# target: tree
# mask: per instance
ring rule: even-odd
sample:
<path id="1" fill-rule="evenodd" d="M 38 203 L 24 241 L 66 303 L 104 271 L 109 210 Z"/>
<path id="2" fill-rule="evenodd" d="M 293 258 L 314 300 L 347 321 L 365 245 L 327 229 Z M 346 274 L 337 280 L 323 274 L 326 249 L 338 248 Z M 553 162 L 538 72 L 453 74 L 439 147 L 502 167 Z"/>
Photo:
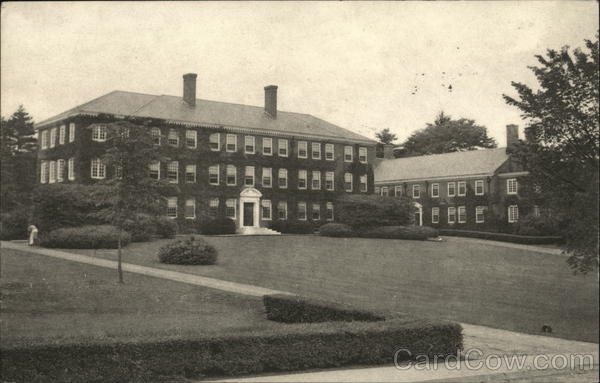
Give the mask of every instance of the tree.
<path id="1" fill-rule="evenodd" d="M 527 141 L 516 147 L 513 154 L 530 173 L 528 182 L 538 187 L 546 206 L 556 215 L 564 218 L 562 225 L 565 242 L 564 251 L 571 255 L 567 262 L 575 272 L 585 273 L 598 268 L 598 230 L 599 110 L 598 66 L 599 62 L 598 35 L 595 41 L 585 40 L 587 51 L 576 49 L 571 53 L 566 45 L 559 51 L 548 49 L 545 56 L 537 55 L 537 60 L 542 65 L 530 67 L 538 80 L 538 87 L 535 91 L 523 83 L 511 82 L 519 97 L 503 96 L 506 102 L 520 109 L 527 124 L 525 131 Z"/>
<path id="2" fill-rule="evenodd" d="M 385 128 L 375 134 L 376 137 L 381 144 L 392 144 L 395 140 L 396 142 L 397 138 L 396 134 L 391 133 L 389 128 Z"/>
<path id="3" fill-rule="evenodd" d="M 412 134 L 402 145 L 402 150 L 400 156 L 405 157 L 463 151 L 497 147 L 496 141 L 487 135 L 487 129 L 483 126 L 477 125 L 474 120 L 461 118 L 456 121 L 442 111 L 437 116 L 433 124 L 427 123 L 426 127 Z"/>
<path id="4" fill-rule="evenodd" d="M 149 177 L 149 167 L 151 163 L 162 159 L 155 147 L 147 126 L 138 125 L 128 121 L 121 121 L 107 125 L 107 141 L 109 146 L 102 158 L 103 163 L 108 169 L 112 169 L 115 176 L 100 182 L 105 188 L 98 188 L 96 196 L 99 206 L 110 206 L 102 212 L 106 219 L 116 226 L 119 232 L 118 251 L 118 273 L 119 283 L 123 283 L 122 262 L 122 248 L 121 239 L 123 235 L 125 223 L 129 220 L 135 220 L 140 213 L 159 215 L 163 206 L 163 195 L 166 191 L 167 184 Z"/>
<path id="5" fill-rule="evenodd" d="M 34 152 L 37 148 L 37 140 L 34 136 L 35 132 L 33 119 L 21 104 L 6 122 L 7 135 L 9 135 L 14 152 Z"/>

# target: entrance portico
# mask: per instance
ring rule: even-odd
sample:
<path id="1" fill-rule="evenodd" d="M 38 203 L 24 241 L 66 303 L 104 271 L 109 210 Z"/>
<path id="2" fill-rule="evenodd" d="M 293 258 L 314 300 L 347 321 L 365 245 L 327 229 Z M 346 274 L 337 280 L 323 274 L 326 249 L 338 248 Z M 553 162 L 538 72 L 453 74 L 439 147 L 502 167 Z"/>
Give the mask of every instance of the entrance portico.
<path id="1" fill-rule="evenodd" d="M 260 227 L 260 201 L 262 194 L 256 189 L 252 187 L 248 187 L 243 189 L 240 194 L 239 203 L 240 218 L 238 225 L 242 232 L 245 228 L 256 228 Z"/>

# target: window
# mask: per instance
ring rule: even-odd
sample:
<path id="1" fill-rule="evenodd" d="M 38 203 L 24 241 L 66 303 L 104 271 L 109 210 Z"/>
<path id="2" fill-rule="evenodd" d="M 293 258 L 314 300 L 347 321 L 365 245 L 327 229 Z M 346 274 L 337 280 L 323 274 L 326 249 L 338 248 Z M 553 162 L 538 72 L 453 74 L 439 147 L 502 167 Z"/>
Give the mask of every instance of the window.
<path id="1" fill-rule="evenodd" d="M 288 157 L 288 140 L 286 139 L 279 139 L 278 142 L 278 150 L 279 156 L 284 157 Z"/>
<path id="2" fill-rule="evenodd" d="M 325 189 L 333 192 L 335 183 L 334 182 L 334 172 L 332 171 L 328 171 L 325 175 Z"/>
<path id="3" fill-rule="evenodd" d="M 353 190 L 353 177 L 352 173 L 345 173 L 344 176 L 344 190 L 347 192 L 352 192 Z"/>
<path id="4" fill-rule="evenodd" d="M 458 184 L 458 196 L 465 196 L 466 194 L 466 182 L 464 181 L 459 181 Z"/>
<path id="5" fill-rule="evenodd" d="M 517 205 L 512 205 L 508 206 L 508 222 L 510 223 L 514 223 L 518 222 L 519 214 Z"/>
<path id="6" fill-rule="evenodd" d="M 306 189 L 307 187 L 307 171 L 305 170 L 299 170 L 298 177 L 298 189 Z"/>
<path id="7" fill-rule="evenodd" d="M 359 161 L 362 163 L 367 163 L 367 148 L 365 147 L 359 147 Z"/>
<path id="8" fill-rule="evenodd" d="M 233 134 L 227 134 L 226 137 L 226 151 L 229 152 L 236 152 L 237 150 L 237 135 Z"/>
<path id="9" fill-rule="evenodd" d="M 279 201 L 277 207 L 277 209 L 278 219 L 283 220 L 287 220 L 287 202 L 285 201 Z"/>
<path id="10" fill-rule="evenodd" d="M 321 144 L 319 143 L 312 143 L 311 146 L 312 148 L 311 153 L 312 159 L 315 159 L 320 160 L 321 158 Z"/>
<path id="11" fill-rule="evenodd" d="M 95 125 L 92 130 L 92 140 L 95 141 L 101 142 L 106 141 L 107 137 L 107 129 L 106 125 Z"/>
<path id="12" fill-rule="evenodd" d="M 209 135 L 209 147 L 211 151 L 220 151 L 220 133 L 213 133 Z"/>
<path id="13" fill-rule="evenodd" d="M 55 183 L 56 181 L 56 161 L 50 161 L 49 164 L 49 183 Z"/>
<path id="14" fill-rule="evenodd" d="M 329 161 L 333 161 L 335 157 L 334 152 L 334 145 L 332 144 L 325 144 L 325 159 Z"/>
<path id="15" fill-rule="evenodd" d="M 65 161 L 64 159 L 60 159 L 58 160 L 57 161 L 57 182 L 63 182 L 64 180 Z"/>
<path id="16" fill-rule="evenodd" d="M 169 197 L 167 201 L 167 217 L 172 218 L 177 218 L 177 197 Z"/>
<path id="17" fill-rule="evenodd" d="M 361 175 L 359 179 L 359 190 L 362 192 L 367 192 L 368 188 L 367 181 L 367 175 Z"/>
<path id="18" fill-rule="evenodd" d="M 254 186 L 254 182 L 255 172 L 254 166 L 246 166 L 245 169 L 245 173 L 244 184 L 247 186 Z"/>
<path id="19" fill-rule="evenodd" d="M 511 195 L 517 194 L 518 190 L 517 178 L 512 178 L 511 179 L 507 179 L 507 194 L 513 194 Z"/>
<path id="20" fill-rule="evenodd" d="M 382 188 L 381 186 L 381 196 L 389 196 L 389 188 L 387 186 L 383 186 Z"/>
<path id="21" fill-rule="evenodd" d="M 475 183 L 475 195 L 484 195 L 484 181 L 482 180 L 476 180 Z"/>
<path id="22" fill-rule="evenodd" d="M 59 129 L 59 143 L 60 145 L 64 145 L 65 143 L 66 129 L 66 125 L 61 125 Z"/>
<path id="23" fill-rule="evenodd" d="M 312 206 L 312 220 L 320 220 L 320 205 L 318 204 L 313 203 Z"/>
<path id="24" fill-rule="evenodd" d="M 439 197 L 439 183 L 433 183 L 431 186 L 431 196 L 432 198 L 436 198 Z"/>
<path id="25" fill-rule="evenodd" d="M 263 146 L 262 151 L 263 155 L 267 155 L 270 156 L 273 154 L 272 145 L 272 138 L 263 138 L 262 143 L 263 141 Z"/>
<path id="26" fill-rule="evenodd" d="M 219 165 L 213 165 L 209 166 L 209 184 L 212 185 L 219 185 Z"/>
<path id="27" fill-rule="evenodd" d="M 195 199 L 187 199 L 185 202 L 185 209 L 184 213 L 186 219 L 194 219 L 196 215 L 195 213 L 196 207 L 196 203 Z"/>
<path id="28" fill-rule="evenodd" d="M 178 161 L 169 161 L 167 165 L 167 179 L 172 183 L 178 183 L 178 169 L 179 171 Z"/>
<path id="29" fill-rule="evenodd" d="M 416 199 L 416 198 L 420 198 L 420 185 L 417 184 L 412 186 L 412 197 Z"/>
<path id="30" fill-rule="evenodd" d="M 381 187 L 377 186 L 375 186 L 374 189 L 374 194 L 376 195 L 380 195 L 381 193 Z"/>
<path id="31" fill-rule="evenodd" d="M 347 162 L 352 162 L 353 160 L 353 147 L 351 146 L 345 146 L 344 149 L 344 161 Z"/>
<path id="32" fill-rule="evenodd" d="M 70 123 L 69 126 L 69 143 L 74 142 L 75 138 L 75 130 L 76 126 L 75 123 Z"/>
<path id="33" fill-rule="evenodd" d="M 456 221 L 456 208 L 454 207 L 448 207 L 448 223 L 451 224 L 455 223 Z"/>
<path id="34" fill-rule="evenodd" d="M 312 171 L 312 181 L 311 188 L 314 190 L 320 190 L 321 188 L 321 172 L 319 171 Z"/>
<path id="35" fill-rule="evenodd" d="M 197 148 L 197 131 L 195 130 L 186 130 L 186 146 L 193 149 Z"/>
<path id="36" fill-rule="evenodd" d="M 458 222 L 461 223 L 466 223 L 466 210 L 465 206 L 459 206 L 458 209 Z"/>
<path id="37" fill-rule="evenodd" d="M 116 165 L 112 168 L 114 168 L 114 178 L 121 179 L 123 175 L 123 170 L 122 166 Z"/>
<path id="38" fill-rule="evenodd" d="M 160 145 L 161 143 L 161 130 L 157 127 L 152 127 L 150 131 L 154 146 L 155 145 Z"/>
<path id="39" fill-rule="evenodd" d="M 244 152 L 247 154 L 255 154 L 255 137 L 253 136 L 246 136 L 244 137 L 245 141 Z"/>
<path id="40" fill-rule="evenodd" d="M 448 182 L 447 185 L 447 191 L 448 197 L 454 197 L 456 194 L 456 186 L 455 182 Z"/>
<path id="41" fill-rule="evenodd" d="M 227 165 L 226 170 L 226 184 L 229 186 L 235 186 L 237 183 L 237 170 L 235 166 L 233 165 Z"/>
<path id="42" fill-rule="evenodd" d="M 483 206 L 477 206 L 475 210 L 476 223 L 484 223 L 485 221 L 485 207 Z"/>
<path id="43" fill-rule="evenodd" d="M 397 185 L 396 187 L 395 185 L 395 196 L 397 197 L 401 197 L 403 194 L 403 189 L 401 185 Z"/>
<path id="44" fill-rule="evenodd" d="M 272 187 L 272 169 L 270 168 L 264 168 L 263 166 L 262 171 L 262 186 L 265 187 L 269 188 Z"/>
<path id="45" fill-rule="evenodd" d="M 45 130 L 41 132 L 41 145 L 42 149 L 47 149 L 48 147 L 48 132 L 49 131 Z"/>
<path id="46" fill-rule="evenodd" d="M 285 189 L 288 185 L 288 173 L 287 169 L 279 169 L 278 174 L 278 184 L 279 188 Z"/>
<path id="47" fill-rule="evenodd" d="M 196 181 L 196 165 L 194 164 L 190 165 L 186 165 L 185 178 L 186 183 L 195 183 Z"/>
<path id="48" fill-rule="evenodd" d="M 75 180 L 74 165 L 74 159 L 72 156 L 68 161 L 68 171 L 67 169 L 68 176 L 68 180 L 73 181 L 71 180 Z"/>
<path id="49" fill-rule="evenodd" d="M 326 205 L 326 220 L 329 221 L 333 221 L 334 219 L 334 212 L 333 203 L 331 202 L 327 202 Z"/>
<path id="50" fill-rule="evenodd" d="M 50 131 L 50 148 L 54 148 L 56 145 L 56 128 L 52 128 Z"/>
<path id="51" fill-rule="evenodd" d="M 533 205 L 532 210 L 532 215 L 535 217 L 540 217 L 540 207 L 537 205 Z"/>
<path id="52" fill-rule="evenodd" d="M 212 198 L 209 200 L 208 211 L 209 215 L 215 217 L 218 215 L 219 203 L 219 199 L 217 198 Z"/>
<path id="53" fill-rule="evenodd" d="M 431 222 L 434 223 L 439 223 L 439 208 L 437 207 L 433 207 L 432 209 L 431 218 Z"/>
<path id="54" fill-rule="evenodd" d="M 304 202 L 298 202 L 297 206 L 298 210 L 297 217 L 298 220 L 306 220 L 307 218 L 306 203 Z"/>
<path id="55" fill-rule="evenodd" d="M 158 180 L 160 179 L 160 163 L 159 161 L 155 161 L 149 165 L 149 174 L 150 178 L 152 178 Z"/>
<path id="56" fill-rule="evenodd" d="M 98 158 L 95 158 L 91 160 L 91 178 L 94 179 L 104 179 L 106 171 L 105 166 L 102 162 L 102 160 Z"/>
<path id="57" fill-rule="evenodd" d="M 298 144 L 298 158 L 306 158 L 308 157 L 307 152 L 308 143 L 305 141 L 299 141 Z"/>
<path id="58" fill-rule="evenodd" d="M 177 130 L 173 129 L 170 129 L 168 133 L 168 139 L 167 141 L 169 145 L 177 147 L 179 146 L 179 136 Z"/>
<path id="59" fill-rule="evenodd" d="M 261 207 L 262 207 L 261 211 L 261 215 L 263 220 L 271 220 L 271 210 L 272 210 L 271 206 L 271 201 L 269 200 L 262 200 L 261 203 Z"/>
<path id="60" fill-rule="evenodd" d="M 40 183 L 44 184 L 48 182 L 48 165 L 47 161 L 41 161 L 40 170 Z"/>
<path id="61" fill-rule="evenodd" d="M 226 201 L 226 205 L 225 214 L 227 218 L 235 219 L 236 217 L 236 212 L 237 200 L 235 199 L 227 199 Z"/>

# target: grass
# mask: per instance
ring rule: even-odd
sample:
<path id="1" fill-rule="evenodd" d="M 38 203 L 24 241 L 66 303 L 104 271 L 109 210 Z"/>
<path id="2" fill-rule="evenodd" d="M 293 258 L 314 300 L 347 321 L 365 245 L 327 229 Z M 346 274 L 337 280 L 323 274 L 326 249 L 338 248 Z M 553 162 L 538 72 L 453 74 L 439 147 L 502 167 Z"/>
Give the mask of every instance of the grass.
<path id="1" fill-rule="evenodd" d="M 598 342 L 598 288 L 596 275 L 572 275 L 563 256 L 538 253 L 526 250 L 487 245 L 481 241 L 454 239 L 443 243 L 413 241 L 349 238 L 330 238 L 314 236 L 277 236 L 235 237 L 205 237 L 219 252 L 218 264 L 211 266 L 181 266 L 159 264 L 156 257 L 157 248 L 169 240 L 132 244 L 125 249 L 124 258 L 126 262 L 202 275 L 286 291 L 308 296 L 353 304 L 365 309 L 392 310 L 420 317 L 445 319 L 541 335 L 541 326 L 546 325 L 552 326 L 553 334 L 544 334 L 568 339 Z M 98 250 L 95 256 L 116 260 L 115 250 Z M 93 255 L 93 250 L 73 250 L 78 253 Z"/>
<path id="2" fill-rule="evenodd" d="M 38 344 L 78 342 L 83 340 L 96 342 L 131 341 L 148 338 L 153 339 L 185 338 L 190 335 L 199 336 L 210 334 L 239 334 L 262 329 L 271 329 L 282 325 L 266 320 L 261 300 L 229 294 L 171 281 L 126 273 L 126 284 L 120 286 L 117 282 L 116 271 L 42 256 L 2 249 L 0 290 L 1 296 L 0 310 L 2 317 L 0 328 L 2 335 L 0 344 L 4 347 Z"/>

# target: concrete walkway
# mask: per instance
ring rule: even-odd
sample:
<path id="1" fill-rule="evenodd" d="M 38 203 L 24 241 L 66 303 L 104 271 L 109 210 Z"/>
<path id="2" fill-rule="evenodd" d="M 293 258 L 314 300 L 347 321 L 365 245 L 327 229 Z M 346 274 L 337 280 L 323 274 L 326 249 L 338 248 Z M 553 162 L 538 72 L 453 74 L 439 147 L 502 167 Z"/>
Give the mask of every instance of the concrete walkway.
<path id="1" fill-rule="evenodd" d="M 531 251 L 533 252 L 549 254 L 556 255 L 563 255 L 562 249 L 549 247 L 545 247 L 533 245 L 526 245 L 507 242 L 497 241 L 482 239 L 462 237 L 448 236 L 442 236 L 443 240 L 448 242 L 463 243 L 467 244 L 474 243 L 497 247 L 501 247 L 508 248 Z"/>

